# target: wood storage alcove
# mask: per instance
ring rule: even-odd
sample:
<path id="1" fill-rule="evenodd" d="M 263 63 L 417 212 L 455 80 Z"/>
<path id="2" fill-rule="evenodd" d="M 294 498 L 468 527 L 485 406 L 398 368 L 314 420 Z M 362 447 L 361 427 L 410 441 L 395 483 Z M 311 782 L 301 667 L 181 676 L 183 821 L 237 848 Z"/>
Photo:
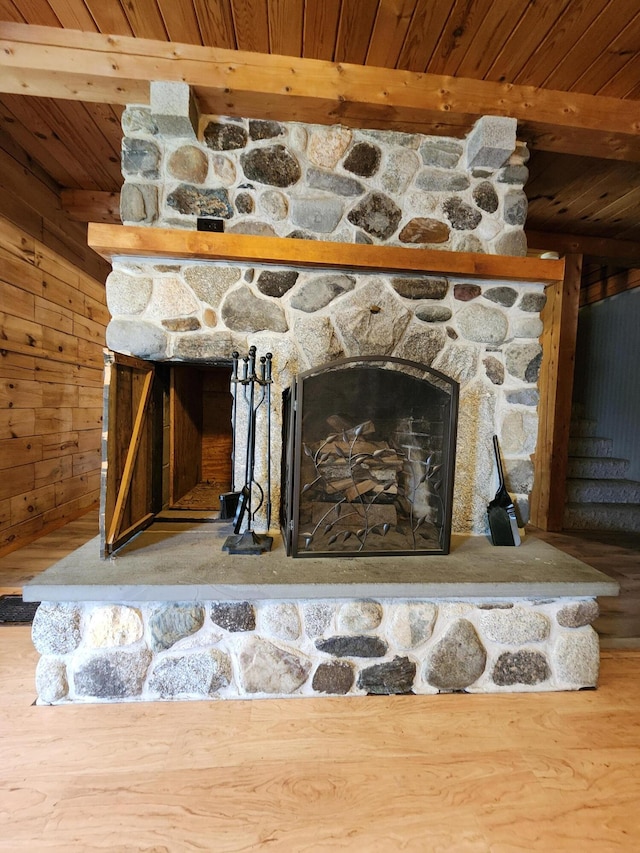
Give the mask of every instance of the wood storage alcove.
<path id="1" fill-rule="evenodd" d="M 172 521 L 210 521 L 218 517 L 219 494 L 229 490 L 231 483 L 232 450 L 230 372 L 228 364 L 154 363 L 105 350 L 104 426 L 100 525 L 102 557 L 107 557 L 155 520 Z"/>

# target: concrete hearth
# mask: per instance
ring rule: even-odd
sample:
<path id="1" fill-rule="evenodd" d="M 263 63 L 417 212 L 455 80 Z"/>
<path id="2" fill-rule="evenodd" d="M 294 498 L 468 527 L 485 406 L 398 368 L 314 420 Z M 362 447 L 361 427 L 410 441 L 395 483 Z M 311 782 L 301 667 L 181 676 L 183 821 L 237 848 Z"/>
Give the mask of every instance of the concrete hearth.
<path id="1" fill-rule="evenodd" d="M 365 694 L 577 690 L 596 686 L 599 666 L 599 640 L 591 625 L 598 612 L 596 596 L 618 594 L 618 585 L 607 576 L 532 537 L 519 548 L 495 548 L 483 537 L 454 536 L 450 556 L 389 558 L 287 558 L 279 540 L 271 553 L 258 557 L 230 556 L 219 550 L 229 525 L 153 525 L 107 562 L 98 559 L 97 539 L 86 544 L 24 587 L 24 600 L 43 600 L 34 620 L 33 641 L 41 655 L 35 679 L 40 704 L 111 701 L 225 699 Z"/>

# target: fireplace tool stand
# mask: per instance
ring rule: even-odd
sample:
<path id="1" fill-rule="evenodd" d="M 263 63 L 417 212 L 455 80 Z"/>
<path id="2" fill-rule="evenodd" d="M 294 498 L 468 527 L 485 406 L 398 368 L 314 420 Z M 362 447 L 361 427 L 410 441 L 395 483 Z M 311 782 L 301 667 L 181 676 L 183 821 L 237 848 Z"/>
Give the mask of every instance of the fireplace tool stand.
<path id="1" fill-rule="evenodd" d="M 238 493 L 237 506 L 234 519 L 234 533 L 227 537 L 221 548 L 231 554 L 260 554 L 271 550 L 273 538 L 267 534 L 258 534 L 252 529 L 256 515 L 266 502 L 267 528 L 270 524 L 271 508 L 271 451 L 271 412 L 272 354 L 268 353 L 259 359 L 259 365 L 256 370 L 256 347 L 251 346 L 248 356 L 243 357 L 242 374 L 238 374 L 238 353 L 234 351 L 231 383 L 235 385 L 232 417 L 233 433 L 233 485 L 235 489 L 235 459 L 237 447 L 237 408 L 240 386 L 243 390 L 243 397 L 247 407 L 247 422 L 244 484 Z M 267 452 L 266 457 L 267 473 L 266 494 L 264 488 L 255 478 L 255 454 L 257 413 L 264 404 L 267 410 Z M 254 493 L 259 497 L 255 509 L 252 504 Z M 247 521 L 247 529 L 240 533 L 245 517 Z"/>

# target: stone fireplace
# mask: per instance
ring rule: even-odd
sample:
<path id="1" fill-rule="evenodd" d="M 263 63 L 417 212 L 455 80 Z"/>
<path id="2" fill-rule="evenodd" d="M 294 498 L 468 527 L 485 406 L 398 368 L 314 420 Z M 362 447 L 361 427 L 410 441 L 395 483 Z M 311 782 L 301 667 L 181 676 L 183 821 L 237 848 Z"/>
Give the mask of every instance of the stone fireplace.
<path id="1" fill-rule="evenodd" d="M 521 526 L 527 522 L 537 431 L 538 381 L 545 284 L 562 277 L 562 262 L 524 259 L 526 148 L 515 140 L 515 121 L 484 119 L 466 140 L 214 117 L 194 118 L 185 89 L 177 84 L 157 84 L 150 109 L 130 106 L 124 114 L 122 219 L 126 227 L 94 226 L 89 242 L 113 263 L 106 290 L 109 309 L 105 444 L 119 434 L 119 450 L 105 459 L 102 544 L 107 561 L 94 541 L 24 589 L 26 600 L 43 600 L 34 622 L 34 642 L 42 655 L 37 675 L 40 702 L 131 700 L 575 689 L 594 686 L 597 679 L 596 595 L 616 593 L 611 580 L 538 541 L 526 539 L 519 549 L 491 548 L 485 509 L 497 486 L 491 436 L 499 435 Z M 356 402 L 339 429 L 313 435 L 312 444 L 352 442 L 368 430 L 373 443 L 361 452 L 388 462 L 369 490 L 414 488 L 425 547 L 327 555 L 331 532 L 316 555 L 306 534 L 327 509 L 301 505 L 302 482 L 289 496 L 281 493 L 283 449 L 292 435 L 288 391 L 322 368 L 342 386 L 341 363 L 365 370 L 373 357 L 395 367 L 399 379 L 381 388 L 384 405 L 371 409 L 353 381 L 348 396 Z M 226 526 L 211 520 L 211 511 L 229 479 L 242 480 L 243 456 L 235 454 L 235 470 L 212 467 L 211 455 L 229 458 L 229 400 L 218 378 L 230 370 L 231 354 L 251 347 L 273 354 L 272 452 L 266 454 L 267 424 L 263 408 L 256 423 L 256 477 L 273 483 L 271 533 L 292 518 L 301 561 L 288 558 L 279 536 L 272 553 L 258 557 L 222 555 Z M 458 408 L 457 432 L 443 422 L 441 443 L 419 460 L 402 450 L 407 420 L 433 423 L 435 404 L 397 418 L 391 436 L 379 436 L 376 421 L 389 421 L 388 399 L 420 371 L 434 383 L 434 400 L 447 392 Z M 423 489 L 449 442 L 455 455 L 439 511 L 437 489 Z M 401 526 L 388 508 L 362 530 L 384 539 L 385 525 Z M 203 518 L 183 501 L 196 490 Z M 224 220 L 225 234 L 203 231 L 212 220 Z M 257 530 L 268 527 L 265 513 L 256 516 Z M 124 418 L 114 399 L 132 405 Z M 412 465 L 424 465 L 425 475 L 411 475 Z M 314 503 L 332 503 L 324 493 Z"/>

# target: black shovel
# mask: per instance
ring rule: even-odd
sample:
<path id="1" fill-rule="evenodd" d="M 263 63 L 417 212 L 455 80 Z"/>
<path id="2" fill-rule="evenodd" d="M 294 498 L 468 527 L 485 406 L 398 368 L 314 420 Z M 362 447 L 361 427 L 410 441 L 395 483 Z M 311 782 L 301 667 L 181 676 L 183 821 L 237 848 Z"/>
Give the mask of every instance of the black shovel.
<path id="1" fill-rule="evenodd" d="M 493 500 L 489 503 L 487 508 L 489 524 L 493 546 L 519 546 L 521 541 L 517 523 L 514 504 L 505 486 L 503 469 L 499 449 L 498 438 L 494 434 L 493 443 L 499 477 L 499 487 Z"/>

